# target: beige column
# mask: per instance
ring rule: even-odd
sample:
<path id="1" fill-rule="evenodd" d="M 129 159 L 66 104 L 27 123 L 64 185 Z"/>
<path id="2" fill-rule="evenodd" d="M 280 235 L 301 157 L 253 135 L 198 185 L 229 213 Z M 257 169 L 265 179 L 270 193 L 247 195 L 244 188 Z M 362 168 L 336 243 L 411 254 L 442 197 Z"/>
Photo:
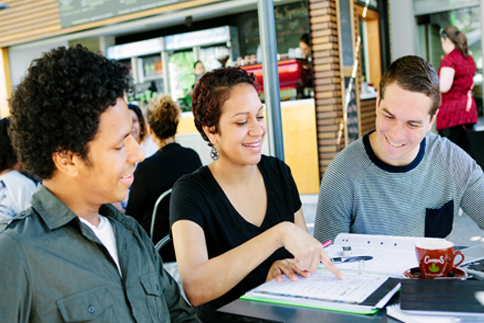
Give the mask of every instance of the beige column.
<path id="1" fill-rule="evenodd" d="M 0 48 L 0 118 L 3 118 L 9 116 L 9 111 L 7 99 L 11 96 L 11 85 L 10 68 L 8 54 L 8 48 Z"/>

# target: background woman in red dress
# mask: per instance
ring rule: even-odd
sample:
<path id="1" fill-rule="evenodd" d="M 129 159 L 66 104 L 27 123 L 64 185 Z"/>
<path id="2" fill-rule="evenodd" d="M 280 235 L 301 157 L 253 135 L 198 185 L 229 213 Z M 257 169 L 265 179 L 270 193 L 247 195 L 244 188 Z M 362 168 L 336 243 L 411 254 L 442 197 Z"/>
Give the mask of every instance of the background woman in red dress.
<path id="1" fill-rule="evenodd" d="M 442 103 L 438 111 L 436 128 L 441 136 L 446 137 L 468 152 L 468 146 L 465 132 L 465 128 L 472 129 L 472 127 L 477 121 L 477 109 L 475 101 L 472 95 L 473 81 L 473 77 L 476 71 L 476 66 L 474 61 L 468 50 L 466 36 L 453 26 L 449 26 L 440 32 L 442 45 L 445 55 L 441 63 L 439 70 L 440 90 L 442 94 Z"/>

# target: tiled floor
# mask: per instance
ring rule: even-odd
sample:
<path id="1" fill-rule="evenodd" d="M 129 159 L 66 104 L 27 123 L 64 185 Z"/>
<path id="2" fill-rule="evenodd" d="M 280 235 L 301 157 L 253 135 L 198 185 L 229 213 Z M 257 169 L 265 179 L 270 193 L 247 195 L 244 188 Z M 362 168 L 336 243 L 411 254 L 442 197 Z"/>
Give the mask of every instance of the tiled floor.
<path id="1" fill-rule="evenodd" d="M 464 213 L 462 216 L 456 216 L 454 219 L 454 228 L 448 239 L 454 243 L 454 245 L 463 246 L 469 246 L 481 243 L 484 243 L 484 231 L 480 229 L 470 217 Z M 303 211 L 309 232 L 312 236 L 314 229 L 314 223 L 317 201 L 317 195 L 301 195 L 301 200 L 303 204 Z"/>

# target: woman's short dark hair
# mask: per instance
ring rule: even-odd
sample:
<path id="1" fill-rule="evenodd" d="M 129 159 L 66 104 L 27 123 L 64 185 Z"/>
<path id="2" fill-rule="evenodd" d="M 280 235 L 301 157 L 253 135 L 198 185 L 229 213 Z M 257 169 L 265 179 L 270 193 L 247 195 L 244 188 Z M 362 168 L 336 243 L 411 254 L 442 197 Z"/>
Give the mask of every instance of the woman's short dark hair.
<path id="1" fill-rule="evenodd" d="M 459 51 L 460 51 L 464 58 L 467 58 L 469 54 L 467 43 L 467 39 L 464 33 L 460 32 L 457 28 L 451 25 L 449 26 L 443 30 L 443 36 L 450 39 L 454 44 Z"/>
<path id="2" fill-rule="evenodd" d="M 12 142 L 26 168 L 34 174 L 43 179 L 51 178 L 56 168 L 52 158 L 53 153 L 69 151 L 88 161 L 88 143 L 93 140 L 98 130 L 100 115 L 110 107 L 115 105 L 118 98 L 123 98 L 126 92 L 131 91 L 129 69 L 124 65 L 108 59 L 101 55 L 92 52 L 78 44 L 77 46 L 67 48 L 63 46 L 51 50 L 32 62 L 25 77 L 19 85 L 10 100 Z"/>
<path id="3" fill-rule="evenodd" d="M 162 140 L 168 138 L 173 137 L 176 133 L 177 128 L 179 121 L 180 112 L 180 108 L 175 104 L 170 96 L 161 94 L 156 97 L 151 99 L 148 104 L 148 123 L 157 137 Z"/>
<path id="4" fill-rule="evenodd" d="M 412 56 L 410 55 L 399 58 L 390 65 L 382 77 L 380 83 L 380 101 L 384 99 L 385 91 L 388 86 L 395 83 L 403 89 L 411 92 L 422 93 L 431 99 L 432 103 L 429 113 L 431 117 L 436 113 L 440 105 L 441 99 L 440 95 L 439 80 L 438 76 L 433 66 L 425 60 L 417 56 Z"/>
<path id="5" fill-rule="evenodd" d="M 17 156 L 15 151 L 11 143 L 10 137 L 8 133 L 8 129 L 10 125 L 10 121 L 9 118 L 4 118 L 0 120 L 0 172 L 9 169 L 13 168 L 17 162 Z"/>
<path id="6" fill-rule="evenodd" d="M 211 143 L 203 130 L 203 126 L 214 127 L 213 133 L 218 133 L 218 124 L 223 104 L 229 99 L 231 90 L 236 84 L 247 83 L 251 85 L 256 89 L 257 84 L 255 75 L 244 70 L 238 67 L 226 67 L 207 72 L 197 83 L 192 94 L 192 109 L 194 116 L 195 126 L 205 141 Z"/>
<path id="7" fill-rule="evenodd" d="M 303 34 L 302 34 L 299 40 L 299 41 L 304 43 L 309 46 L 310 46 L 309 39 L 309 33 L 305 33 Z"/>
<path id="8" fill-rule="evenodd" d="M 140 126 L 140 141 L 142 141 L 144 139 L 146 130 L 146 124 L 145 119 L 140 108 L 136 105 L 132 103 L 129 103 L 128 106 L 129 109 L 133 111 L 134 111 L 137 116 Z"/>

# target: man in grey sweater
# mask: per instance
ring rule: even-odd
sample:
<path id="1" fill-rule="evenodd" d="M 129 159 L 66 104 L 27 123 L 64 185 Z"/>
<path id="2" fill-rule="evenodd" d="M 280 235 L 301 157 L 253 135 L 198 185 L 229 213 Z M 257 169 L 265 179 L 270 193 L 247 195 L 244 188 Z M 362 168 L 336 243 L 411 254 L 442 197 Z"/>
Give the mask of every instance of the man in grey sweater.
<path id="1" fill-rule="evenodd" d="M 446 237 L 452 230 L 454 215 L 458 213 L 460 207 L 484 230 L 484 175 L 482 170 L 468 154 L 451 142 L 429 131 L 436 118 L 440 103 L 439 80 L 434 68 L 427 61 L 415 56 L 405 56 L 393 62 L 382 77 L 376 108 L 376 129 L 351 144 L 335 157 L 324 174 L 319 194 L 315 224 L 314 236 L 322 242 L 332 239 L 339 233 L 352 233 L 428 237 Z"/>

